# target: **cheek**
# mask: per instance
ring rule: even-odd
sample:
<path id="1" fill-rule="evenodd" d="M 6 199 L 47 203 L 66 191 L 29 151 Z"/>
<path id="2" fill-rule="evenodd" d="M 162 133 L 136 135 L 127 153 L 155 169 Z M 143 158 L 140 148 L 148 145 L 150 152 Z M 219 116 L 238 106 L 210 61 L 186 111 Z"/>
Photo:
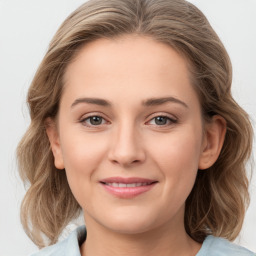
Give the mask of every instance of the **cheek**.
<path id="1" fill-rule="evenodd" d="M 201 137 L 194 134 L 193 129 L 188 132 L 183 132 L 185 133 L 178 132 L 162 140 L 152 143 L 155 145 L 151 152 L 152 158 L 155 164 L 161 172 L 164 186 L 162 193 L 159 197 L 159 203 L 165 206 L 166 211 L 165 212 L 166 218 L 172 213 L 177 212 L 177 209 L 183 209 L 185 202 L 193 187 L 198 169 L 198 167 L 201 145 Z"/>
<path id="2" fill-rule="evenodd" d="M 151 151 L 151 155 L 155 162 L 158 166 L 161 171 L 166 182 L 167 190 L 177 191 L 175 193 L 178 195 L 187 197 L 191 190 L 194 184 L 195 179 L 198 169 L 199 160 L 201 152 L 201 133 L 199 133 L 200 129 L 198 130 L 191 127 L 184 127 L 184 129 L 178 129 L 171 134 L 167 134 L 166 138 L 162 137 L 160 140 L 158 137 L 158 142 L 152 141 Z"/>
<path id="3" fill-rule="evenodd" d="M 75 133 L 65 130 L 65 135 L 61 141 L 61 148 L 64 161 L 64 166 L 66 171 L 68 182 L 73 194 L 81 206 L 81 203 L 85 196 L 92 193 L 90 190 L 90 183 L 95 181 L 94 175 L 96 170 L 99 163 L 105 156 L 105 146 L 101 139 L 94 136 L 83 133 Z"/>
<path id="4" fill-rule="evenodd" d="M 186 167 L 190 169 L 189 167 L 198 167 L 198 164 L 201 151 L 201 139 L 200 135 L 195 133 L 192 129 L 184 129 L 184 131 L 181 130 L 176 132 L 175 131 L 171 134 L 161 138 L 157 138 L 153 141 L 150 142 L 152 143 L 151 150 L 151 154 L 154 159 L 159 162 L 164 169 L 168 169 L 171 166 L 178 166 L 177 170 L 182 167 Z"/>
<path id="5" fill-rule="evenodd" d="M 66 169 L 74 169 L 74 171 L 85 170 L 89 169 L 87 168 L 93 169 L 95 164 L 103 157 L 106 149 L 106 137 L 102 134 L 85 132 L 83 127 L 78 127 L 80 128 L 70 126 L 71 128 L 67 127 L 60 133 L 60 137 L 61 147 L 64 163 Z"/>

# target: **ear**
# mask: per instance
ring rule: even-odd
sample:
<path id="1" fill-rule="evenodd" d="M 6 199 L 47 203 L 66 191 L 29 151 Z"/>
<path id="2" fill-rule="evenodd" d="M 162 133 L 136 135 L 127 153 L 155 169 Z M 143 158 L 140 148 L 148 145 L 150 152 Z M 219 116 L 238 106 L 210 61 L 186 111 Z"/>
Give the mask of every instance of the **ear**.
<path id="1" fill-rule="evenodd" d="M 226 131 L 226 122 L 224 118 L 218 115 L 214 115 L 216 116 L 213 116 L 211 122 L 205 124 L 205 131 L 203 140 L 202 149 L 201 155 L 199 160 L 199 164 L 198 168 L 201 169 L 206 169 L 210 167 L 215 163 L 218 158 L 222 148 L 224 142 Z"/>
<path id="2" fill-rule="evenodd" d="M 50 142 L 51 147 L 54 157 L 54 163 L 56 168 L 59 169 L 64 169 L 64 165 L 62 153 L 60 143 L 59 135 L 56 123 L 52 118 L 47 118 L 45 121 L 45 126 L 47 135 Z"/>

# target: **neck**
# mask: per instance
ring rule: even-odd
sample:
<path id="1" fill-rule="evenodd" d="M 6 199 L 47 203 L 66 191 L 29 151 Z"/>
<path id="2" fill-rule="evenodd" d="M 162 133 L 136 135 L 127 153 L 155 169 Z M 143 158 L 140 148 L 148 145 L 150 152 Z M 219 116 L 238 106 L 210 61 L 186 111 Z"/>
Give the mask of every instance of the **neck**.
<path id="1" fill-rule="evenodd" d="M 81 256 L 121 256 L 119 255 L 125 256 L 127 255 L 140 256 L 144 255 L 151 256 L 159 255 L 164 256 L 195 256 L 200 248 L 202 246 L 190 238 L 185 231 L 184 227 L 179 229 L 170 229 L 170 226 L 159 227 L 152 230 L 136 234 L 125 234 L 116 232 L 103 227 L 99 225 L 91 225 L 87 223 L 87 238 L 85 243 L 81 247 Z"/>

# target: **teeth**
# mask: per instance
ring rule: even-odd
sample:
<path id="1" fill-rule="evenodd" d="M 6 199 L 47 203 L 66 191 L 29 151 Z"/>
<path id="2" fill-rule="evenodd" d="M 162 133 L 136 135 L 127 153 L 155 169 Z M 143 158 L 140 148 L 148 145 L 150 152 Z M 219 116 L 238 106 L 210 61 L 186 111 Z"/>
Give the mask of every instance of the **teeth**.
<path id="1" fill-rule="evenodd" d="M 137 187 L 142 186 L 149 185 L 152 183 L 131 183 L 127 184 L 123 183 L 106 183 L 106 185 L 114 187 Z"/>
<path id="2" fill-rule="evenodd" d="M 135 187 L 137 185 L 135 184 L 126 184 L 126 187 Z"/>

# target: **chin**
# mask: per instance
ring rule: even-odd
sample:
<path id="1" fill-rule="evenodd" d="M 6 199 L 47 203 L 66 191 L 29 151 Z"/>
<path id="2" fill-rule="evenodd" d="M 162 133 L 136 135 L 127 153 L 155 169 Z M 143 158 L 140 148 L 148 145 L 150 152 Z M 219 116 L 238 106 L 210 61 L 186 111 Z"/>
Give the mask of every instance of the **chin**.
<path id="1" fill-rule="evenodd" d="M 150 216 L 147 214 L 141 213 L 131 214 L 127 214 L 119 215 L 114 214 L 111 216 L 106 217 L 102 223 L 105 227 L 115 232 L 117 232 L 123 234 L 137 234 L 145 232 L 151 229 L 154 229 L 157 225 L 156 219 L 154 216 Z"/>

